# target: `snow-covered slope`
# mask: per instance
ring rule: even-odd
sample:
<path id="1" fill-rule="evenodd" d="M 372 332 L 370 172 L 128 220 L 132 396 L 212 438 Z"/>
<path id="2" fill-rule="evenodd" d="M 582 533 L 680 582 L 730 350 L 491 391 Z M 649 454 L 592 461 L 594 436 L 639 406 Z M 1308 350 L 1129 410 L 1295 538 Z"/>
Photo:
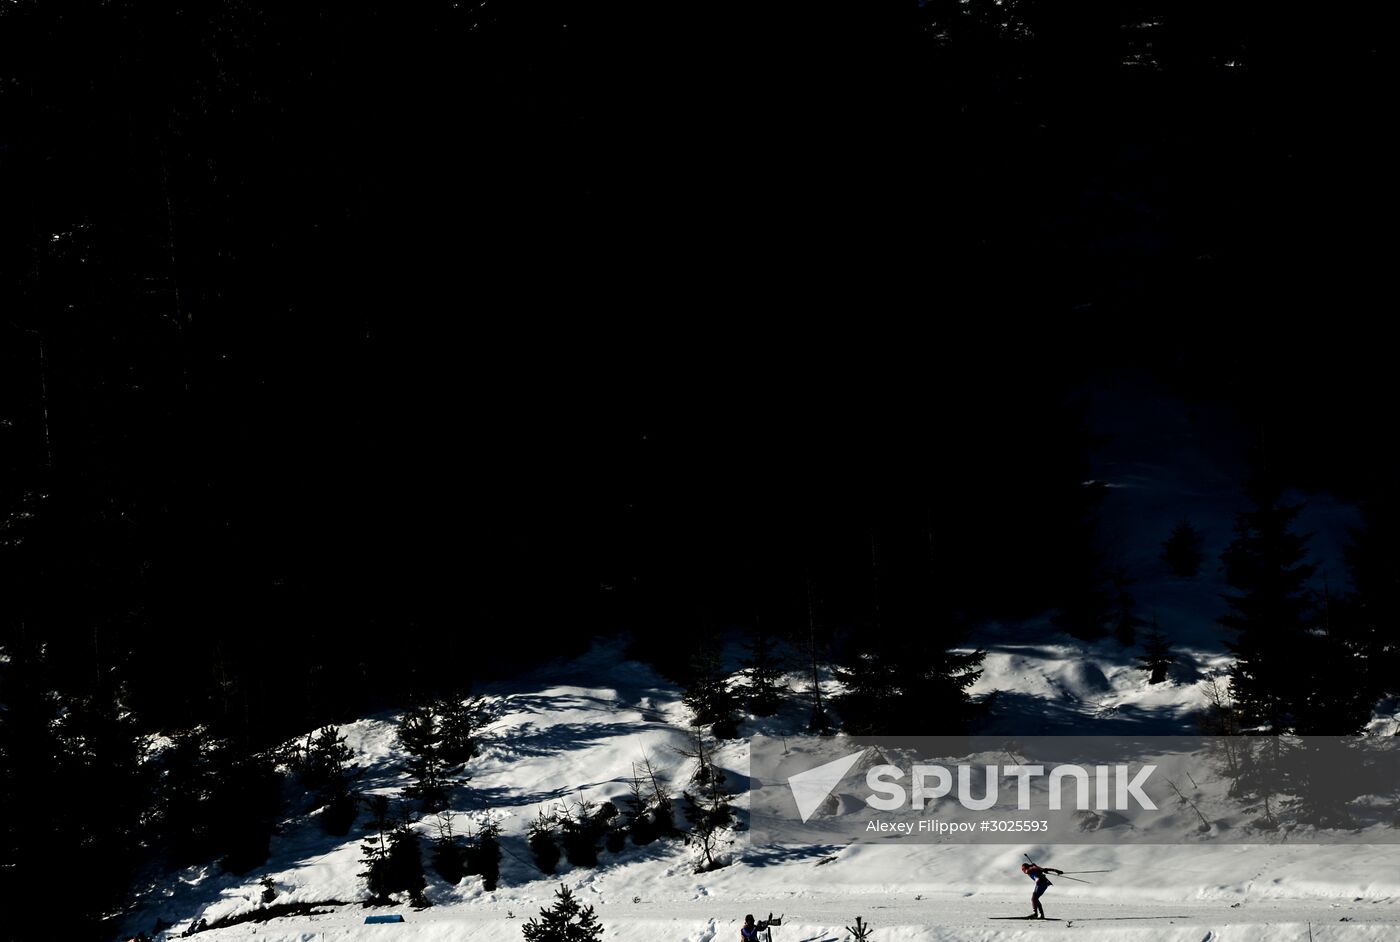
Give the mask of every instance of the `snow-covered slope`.
<path id="1" fill-rule="evenodd" d="M 552 878 L 538 873 L 525 846 L 525 830 L 541 807 L 582 797 L 595 801 L 623 796 L 633 765 L 645 755 L 677 785 L 685 783 L 691 761 L 681 756 L 686 716 L 677 690 L 606 642 L 573 662 L 560 663 L 485 693 L 496 716 L 484 754 L 470 764 L 471 784 L 455 793 L 454 810 L 501 821 L 504 853 L 500 889 L 487 893 L 476 876 L 450 887 L 428 870 L 430 909 L 404 912 L 406 924 L 363 926 L 359 832 L 330 839 L 309 816 L 286 821 L 265 867 L 237 877 L 197 868 L 149 888 L 128 928 L 150 932 L 158 918 L 170 923 L 169 939 L 201 917 L 213 922 L 259 908 L 264 878 L 271 878 L 278 904 L 342 900 L 323 912 L 207 931 L 202 939 L 331 940 L 518 940 L 522 921 L 548 902 L 561 881 L 598 909 L 609 939 L 690 942 L 735 938 L 744 913 L 786 913 L 787 920 L 773 938 L 802 941 L 845 939 L 844 927 L 861 914 L 882 940 L 1019 939 L 1066 926 L 1083 938 L 1225 940 L 1306 938 L 1309 921 L 1315 939 L 1396 939 L 1400 931 L 1400 848 L 1388 846 L 951 846 L 764 847 L 737 836 L 730 866 L 699 876 L 693 870 L 691 849 L 673 841 L 601 855 L 598 869 L 561 868 Z M 1011 642 L 1010 631 L 984 640 L 990 653 L 979 692 L 1003 691 L 994 723 L 1026 723 L 1019 701 L 1067 729 L 1089 718 L 1148 713 L 1178 724 L 1201 700 L 1189 677 L 1156 690 L 1112 657 L 1113 646 L 1085 647 L 1053 634 L 1037 645 Z M 341 728 L 366 773 L 361 785 L 371 792 L 395 793 L 407 780 L 395 747 L 395 716 L 370 717 Z M 1108 869 L 1096 884 L 1058 884 L 1046 898 L 1049 913 L 1067 922 L 1036 924 L 992 921 L 1028 910 L 1025 880 L 1017 869 L 1023 850 L 1065 869 Z M 714 756 L 736 790 L 746 784 L 747 742 L 724 743 Z M 800 707 L 786 715 L 746 725 L 745 730 L 778 733 L 796 729 Z"/>

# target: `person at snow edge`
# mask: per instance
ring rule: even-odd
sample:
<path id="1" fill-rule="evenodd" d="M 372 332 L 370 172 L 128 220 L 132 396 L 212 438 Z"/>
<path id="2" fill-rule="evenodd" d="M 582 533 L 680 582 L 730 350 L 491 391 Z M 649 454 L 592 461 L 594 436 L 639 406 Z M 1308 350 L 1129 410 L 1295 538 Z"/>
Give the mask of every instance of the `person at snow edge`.
<path id="1" fill-rule="evenodd" d="M 771 942 L 771 926 L 782 926 L 783 916 L 775 917 L 770 912 L 767 919 L 756 921 L 752 914 L 745 916 L 744 924 L 741 928 L 740 942 L 759 942 L 763 937 L 758 933 L 767 931 L 767 939 Z"/>
<path id="2" fill-rule="evenodd" d="M 1035 881 L 1035 887 L 1031 898 L 1033 911 L 1029 918 L 1046 918 L 1040 899 L 1046 888 L 1053 885 L 1046 876 L 1046 872 L 1062 875 L 1064 871 L 1054 868 L 1044 867 L 1031 863 L 1022 863 L 1021 868 L 1022 872 Z"/>

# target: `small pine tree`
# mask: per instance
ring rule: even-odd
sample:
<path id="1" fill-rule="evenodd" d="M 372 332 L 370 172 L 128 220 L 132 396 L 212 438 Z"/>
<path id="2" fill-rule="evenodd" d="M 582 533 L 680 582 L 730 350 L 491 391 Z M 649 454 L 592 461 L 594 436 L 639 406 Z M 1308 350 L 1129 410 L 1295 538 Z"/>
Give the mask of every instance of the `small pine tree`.
<path id="1" fill-rule="evenodd" d="M 629 780 L 629 794 L 624 798 L 621 813 L 622 830 L 628 835 L 634 844 L 645 845 L 656 839 L 656 830 L 649 812 L 648 802 L 644 791 L 645 785 L 637 766 L 634 763 L 632 776 Z"/>
<path id="2" fill-rule="evenodd" d="M 405 821 L 399 821 L 389 835 L 388 855 L 391 891 L 408 893 L 410 905 L 421 908 L 429 905 L 425 895 L 427 883 L 423 870 L 420 845 L 417 832 Z"/>
<path id="3" fill-rule="evenodd" d="M 1202 550 L 1202 536 L 1188 521 L 1182 521 L 1174 529 L 1168 539 L 1163 542 L 1162 559 L 1175 576 L 1185 579 L 1194 578 L 1198 573 L 1204 558 Z"/>
<path id="4" fill-rule="evenodd" d="M 339 734 L 338 727 L 328 725 L 308 736 L 299 770 L 299 776 L 303 785 L 321 798 L 328 794 L 339 794 L 346 790 L 348 774 L 355 767 L 349 762 L 353 754 L 346 744 L 346 737 Z"/>
<path id="5" fill-rule="evenodd" d="M 483 881 L 483 889 L 489 892 L 497 889 L 502 851 L 499 840 L 500 828 L 499 824 L 488 818 L 481 825 L 473 844 L 467 847 L 465 873 L 480 875 Z"/>
<path id="6" fill-rule="evenodd" d="M 479 750 L 478 734 L 485 715 L 480 698 L 459 696 L 446 698 L 438 703 L 436 709 L 440 719 L 438 748 L 442 761 L 449 766 L 455 766 L 466 762 L 477 755 Z"/>
<path id="7" fill-rule="evenodd" d="M 1235 634 L 1229 646 L 1237 656 L 1231 671 L 1231 688 L 1236 703 L 1247 721 L 1267 724 L 1274 733 L 1286 732 L 1296 723 L 1299 706 L 1307 694 L 1306 663 L 1313 598 L 1306 585 L 1316 567 L 1304 561 L 1308 537 L 1293 533 L 1291 527 L 1300 507 L 1283 503 L 1278 485 L 1261 473 L 1249 485 L 1254 507 L 1237 515 L 1234 538 L 1222 555 L 1228 583 L 1237 593 L 1224 597 L 1233 611 L 1218 620 Z"/>
<path id="8" fill-rule="evenodd" d="M 862 918 L 858 916 L 856 918 L 854 927 L 845 927 L 855 942 L 864 942 L 872 938 L 872 929 L 868 924 L 864 924 Z"/>
<path id="9" fill-rule="evenodd" d="M 368 895 L 365 905 L 386 905 L 392 902 L 392 894 L 407 893 L 411 906 L 422 907 L 429 905 L 424 893 L 427 884 L 423 871 L 418 836 L 405 819 L 390 823 L 390 806 L 387 796 L 375 795 L 366 799 L 375 833 L 362 844 L 362 863 L 366 867 L 359 875 L 366 880 Z"/>
<path id="10" fill-rule="evenodd" d="M 556 835 L 559 828 L 558 815 L 552 810 L 547 813 L 544 809 L 540 809 L 535 820 L 528 829 L 527 844 L 536 863 L 543 874 L 554 874 L 561 855 Z"/>
<path id="11" fill-rule="evenodd" d="M 556 902 L 552 907 L 542 908 L 538 919 L 533 917 L 522 928 L 524 939 L 528 942 L 600 942 L 604 931 L 595 914 L 592 906 L 582 907 L 566 885 L 562 884 L 556 894 Z"/>
<path id="12" fill-rule="evenodd" d="M 621 817 L 623 826 L 634 844 L 643 845 L 650 843 L 660 837 L 671 837 L 677 834 L 673 820 L 673 804 L 661 776 L 654 768 L 644 752 L 642 765 L 633 765 L 633 776 L 630 782 L 630 794 L 625 803 Z"/>
<path id="13" fill-rule="evenodd" d="M 567 860 L 574 866 L 592 867 L 597 865 L 599 829 L 596 822 L 597 806 L 581 796 L 572 809 L 566 808 L 560 818 L 561 843 Z"/>
<path id="14" fill-rule="evenodd" d="M 711 872 L 725 865 L 717 853 L 724 840 L 724 835 L 734 824 L 734 815 L 727 794 L 717 789 L 702 789 L 693 794 L 688 791 L 683 791 L 684 807 L 683 812 L 691 829 L 686 835 L 686 843 L 698 849 L 698 856 L 695 869 L 697 873 Z"/>
<path id="15" fill-rule="evenodd" d="M 433 841 L 432 862 L 433 869 L 448 883 L 454 885 L 460 882 L 466 871 L 467 851 L 454 831 L 454 815 L 451 811 L 445 810 L 437 814 L 434 824 L 437 833 Z"/>
<path id="16" fill-rule="evenodd" d="M 364 800 L 371 817 L 371 826 L 375 833 L 362 844 L 362 863 L 365 869 L 358 875 L 366 880 L 368 895 L 366 905 L 386 905 L 391 902 L 392 880 L 389 859 L 389 849 L 386 835 L 389 825 L 389 798 L 383 795 L 371 795 Z"/>
<path id="17" fill-rule="evenodd" d="M 1172 643 L 1161 633 L 1154 620 L 1150 634 L 1143 643 L 1144 653 L 1137 659 L 1137 666 L 1149 674 L 1148 684 L 1158 684 L 1166 681 L 1169 668 L 1178 660 L 1171 652 Z"/>
<path id="18" fill-rule="evenodd" d="M 690 827 L 685 839 L 687 844 L 696 847 L 699 852 L 696 868 L 697 873 L 709 872 L 724 865 L 715 853 L 724 841 L 724 836 L 734 825 L 734 813 L 729 801 L 730 796 L 724 789 L 724 774 L 712 763 L 701 730 L 693 730 L 695 747 L 694 752 L 684 751 L 680 754 L 697 759 L 697 767 L 692 779 L 693 791 L 683 791 L 683 813 Z"/>
<path id="19" fill-rule="evenodd" d="M 772 640 L 759 629 L 748 645 L 750 654 L 745 664 L 744 674 L 748 682 L 746 694 L 746 704 L 749 712 L 758 717 L 772 716 L 780 707 L 786 688 L 782 682 L 783 672 L 781 663 L 775 654 Z"/>
<path id="20" fill-rule="evenodd" d="M 711 647 L 704 647 L 692 658 L 688 683 L 682 699 L 692 713 L 692 723 L 697 726 L 708 727 L 716 738 L 727 739 L 736 737 L 738 722 L 734 715 L 737 703 L 728 678 L 724 675 L 718 651 Z"/>
<path id="21" fill-rule="evenodd" d="M 842 728 L 851 735 L 877 735 L 886 731 L 886 724 L 897 721 L 898 688 L 895 680 L 896 669 L 892 660 L 884 651 L 876 649 L 858 653 L 849 666 L 835 668 L 836 677 L 844 684 L 845 690 L 836 700 L 842 720 Z"/>
<path id="22" fill-rule="evenodd" d="M 981 664 L 986 652 L 957 650 L 953 646 L 965 636 L 957 626 L 947 625 L 941 631 L 922 633 L 901 640 L 893 668 L 899 700 L 897 709 L 904 715 L 924 714 L 937 717 L 940 728 L 951 732 L 965 730 L 972 719 L 974 710 L 968 691 L 982 674 Z"/>
<path id="23" fill-rule="evenodd" d="M 336 836 L 346 835 L 355 817 L 357 802 L 351 786 L 356 770 L 355 764 L 349 761 L 353 754 L 335 726 L 327 726 L 308 736 L 300 768 L 300 776 L 303 784 L 314 792 L 316 804 L 321 808 L 320 825 L 326 833 Z"/>
<path id="24" fill-rule="evenodd" d="M 425 811 L 435 812 L 446 806 L 450 782 L 440 745 L 441 735 L 436 716 L 432 710 L 424 707 L 415 707 L 406 713 L 400 723 L 398 734 L 399 741 L 409 756 L 408 764 L 415 781 L 403 790 L 405 795 L 418 799 Z"/>

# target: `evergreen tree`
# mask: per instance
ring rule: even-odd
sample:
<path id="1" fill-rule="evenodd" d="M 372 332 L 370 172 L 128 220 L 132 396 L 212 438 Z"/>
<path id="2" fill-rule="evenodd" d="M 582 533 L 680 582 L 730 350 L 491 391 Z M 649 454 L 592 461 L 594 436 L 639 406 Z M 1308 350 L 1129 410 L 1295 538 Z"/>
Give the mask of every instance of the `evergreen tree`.
<path id="1" fill-rule="evenodd" d="M 1163 636 L 1155 622 L 1147 638 L 1143 643 L 1144 652 L 1137 660 L 1138 667 L 1149 673 L 1149 684 L 1158 684 L 1166 681 L 1168 669 L 1178 660 L 1171 652 L 1171 642 Z"/>
<path id="2" fill-rule="evenodd" d="M 962 651 L 953 647 L 966 634 L 960 627 L 942 632 L 936 631 L 904 638 L 900 646 L 904 657 L 894 666 L 901 699 L 900 708 L 906 716 L 922 713 L 935 718 L 939 729 L 945 732 L 964 732 L 972 719 L 973 709 L 968 690 L 982 674 L 981 664 L 986 654 L 981 650 Z"/>
<path id="3" fill-rule="evenodd" d="M 1235 700 L 1246 721 L 1268 726 L 1273 733 L 1346 734 L 1360 730 L 1368 717 L 1374 699 L 1354 682 L 1352 658 L 1343 633 L 1330 623 L 1329 606 L 1318 606 L 1316 596 L 1306 585 L 1316 568 L 1305 561 L 1307 538 L 1290 530 L 1300 507 L 1284 503 L 1278 485 L 1261 473 L 1249 486 L 1254 506 L 1236 517 L 1236 536 L 1223 555 L 1227 580 L 1237 593 L 1225 596 L 1232 610 L 1219 620 L 1235 634 L 1230 646 L 1236 657 L 1230 679 Z"/>
<path id="4" fill-rule="evenodd" d="M 628 781 L 629 793 L 622 801 L 621 815 L 622 829 L 636 845 L 646 845 L 656 838 L 655 828 L 649 813 L 648 803 L 645 791 L 645 784 L 637 767 L 634 762 L 632 776 Z"/>
<path id="5" fill-rule="evenodd" d="M 600 942 L 604 932 L 591 905 L 583 908 L 566 885 L 562 884 L 556 894 L 556 903 L 548 908 L 542 908 L 538 919 L 533 917 L 522 927 L 525 942 Z"/>
<path id="6" fill-rule="evenodd" d="M 84 884 L 83 900 L 70 904 L 76 922 L 113 911 L 127 889 L 135 864 L 144 858 L 142 819 L 150 813 L 156 783 L 143 758 L 148 738 L 139 734 L 133 717 L 122 706 L 119 696 L 70 697 L 50 728 L 57 751 L 57 767 L 41 806 L 4 806 L 48 821 L 52 836 L 51 852 L 71 847 L 71 863 Z M 72 813 L 79 806 L 86 810 L 81 816 Z"/>
<path id="7" fill-rule="evenodd" d="M 24 913 L 63 914 L 64 935 L 84 939 L 110 938 L 113 929 L 102 924 L 129 899 L 129 879 L 146 854 L 143 820 L 150 815 L 154 782 L 150 766 L 142 761 L 145 742 L 116 697 L 65 697 L 53 688 L 47 655 L 22 643 L 5 646 L 0 661 L 0 809 L 0 898 L 15 902 L 13 924 L 0 928 L 0 940 L 22 942 L 52 934 L 51 927 L 29 926 Z M 72 881 L 80 881 L 84 892 L 71 893 Z"/>
<path id="8" fill-rule="evenodd" d="M 219 857 L 226 871 L 239 874 L 266 860 L 280 799 L 281 779 L 267 754 L 248 753 L 244 748 L 201 727 L 179 735 L 161 757 L 157 831 L 173 866 L 186 866 Z"/>
<path id="9" fill-rule="evenodd" d="M 391 809 L 387 795 L 372 795 L 367 800 L 374 834 L 362 844 L 362 863 L 366 866 L 359 876 L 364 877 L 369 896 L 365 905 L 389 905 L 394 893 L 406 893 L 411 906 L 420 907 L 428 905 L 424 892 L 426 888 L 426 879 L 423 873 L 418 836 L 406 820 L 390 821 Z"/>
<path id="10" fill-rule="evenodd" d="M 770 716 L 777 712 L 786 690 L 783 680 L 782 664 L 775 654 L 772 641 L 760 628 L 748 643 L 749 657 L 745 663 L 744 674 L 748 682 L 746 694 L 746 705 L 749 712 L 758 717 Z"/>
<path id="11" fill-rule="evenodd" d="M 391 891 L 407 893 L 409 904 L 420 908 L 429 905 L 424 893 L 427 885 L 423 870 L 420 843 L 417 832 L 407 822 L 400 820 L 389 834 L 388 858 L 390 887 Z"/>
<path id="12" fill-rule="evenodd" d="M 441 748 L 441 733 L 435 713 L 427 707 L 415 707 L 407 712 L 401 720 L 398 733 L 399 742 L 408 754 L 408 766 L 415 780 L 403 790 L 405 795 L 418 799 L 423 809 L 432 812 L 445 808 L 450 781 Z"/>
<path id="13" fill-rule="evenodd" d="M 935 717 L 942 731 L 963 731 L 972 716 L 968 690 L 981 674 L 983 651 L 959 651 L 950 646 L 950 639 L 918 633 L 877 640 L 859 651 L 849 666 L 835 669 L 846 690 L 836 701 L 845 731 L 854 735 L 876 735 L 897 730 L 909 715 Z"/>
<path id="14" fill-rule="evenodd" d="M 1177 525 L 1163 545 L 1162 559 L 1174 575 L 1184 579 L 1194 578 L 1198 574 L 1200 566 L 1204 559 L 1202 549 L 1202 535 L 1187 521 L 1183 521 Z"/>
<path id="15" fill-rule="evenodd" d="M 441 811 L 436 817 L 434 824 L 437 833 L 433 840 L 432 859 L 432 867 L 447 883 L 455 885 L 460 882 L 466 871 L 466 849 L 454 831 L 453 823 L 454 815 L 451 811 Z"/>
<path id="16" fill-rule="evenodd" d="M 691 709 L 693 725 L 709 728 L 717 738 L 726 739 L 737 737 L 736 700 L 728 678 L 723 674 L 719 653 L 713 646 L 707 645 L 699 650 L 691 661 L 689 679 L 683 694 L 683 702 Z"/>
<path id="17" fill-rule="evenodd" d="M 581 796 L 572 809 L 566 807 L 560 818 L 561 843 L 566 859 L 574 866 L 592 867 L 597 865 L 598 841 L 602 833 L 597 806 Z"/>
<path id="18" fill-rule="evenodd" d="M 1316 622 L 1307 634 L 1303 655 L 1307 660 L 1303 668 L 1308 681 L 1303 702 L 1298 708 L 1294 730 L 1301 735 L 1324 736 L 1348 735 L 1360 732 L 1371 718 L 1372 712 L 1386 685 L 1377 670 L 1386 661 L 1386 643 L 1394 644 L 1393 639 L 1383 640 L 1367 627 L 1350 617 L 1352 610 L 1346 602 L 1334 604 L 1324 578 L 1324 590 Z"/>
<path id="19" fill-rule="evenodd" d="M 700 729 L 692 729 L 693 751 L 678 750 L 683 755 L 696 760 L 697 765 L 691 779 L 692 788 L 683 792 L 683 814 L 690 827 L 685 839 L 687 844 L 697 848 L 696 873 L 709 872 L 723 865 L 716 853 L 724 838 L 734 823 L 734 813 L 729 801 L 730 797 L 724 787 L 725 779 L 723 772 L 712 763 L 710 750 Z"/>
<path id="20" fill-rule="evenodd" d="M 359 875 L 366 880 L 368 895 L 367 905 L 386 905 L 391 902 L 392 882 L 387 833 L 390 828 L 390 805 L 388 796 L 375 794 L 367 797 L 364 801 L 371 818 L 370 825 L 374 834 L 362 843 L 362 856 L 361 861 L 365 868 Z"/>
<path id="21" fill-rule="evenodd" d="M 482 876 L 483 889 L 489 892 L 498 889 L 499 873 L 502 850 L 499 839 L 501 826 L 493 819 L 488 818 L 482 822 L 473 842 L 467 848 L 465 863 L 465 873 Z"/>
<path id="22" fill-rule="evenodd" d="M 898 722 L 897 711 L 900 696 L 896 681 L 896 670 L 892 658 L 879 647 L 857 654 L 849 666 L 836 668 L 835 673 L 846 689 L 835 700 L 841 716 L 844 731 L 853 735 L 876 735 L 887 731 L 890 725 Z"/>
<path id="23" fill-rule="evenodd" d="M 480 698 L 460 696 L 444 698 L 435 706 L 439 719 L 439 738 L 438 749 L 442 760 L 448 767 L 459 765 L 478 755 L 478 732 L 484 720 L 485 713 Z"/>
<path id="24" fill-rule="evenodd" d="M 620 816 L 622 828 L 635 844 L 644 845 L 664 836 L 673 836 L 675 832 L 673 821 L 673 805 L 661 777 L 644 754 L 641 766 L 634 763 L 632 776 L 629 782 L 629 795 L 625 798 Z"/>
<path id="25" fill-rule="evenodd" d="M 358 806 L 356 795 L 351 786 L 357 766 L 350 761 L 352 753 L 336 726 L 327 726 L 308 736 L 300 765 L 300 776 L 304 785 L 314 793 L 317 806 L 321 808 L 320 823 L 323 830 L 334 836 L 341 836 L 347 833 L 354 819 Z"/>
<path id="26" fill-rule="evenodd" d="M 850 926 L 846 927 L 847 930 L 854 942 L 868 942 L 872 937 L 873 930 L 869 924 L 864 923 L 862 917 L 857 916 L 855 920 L 855 926 Z"/>
<path id="27" fill-rule="evenodd" d="M 529 827 L 527 834 L 527 844 L 535 861 L 541 872 L 548 875 L 554 873 L 561 855 L 557 837 L 559 826 L 558 815 L 552 810 L 548 812 L 541 808 L 537 813 L 537 818 Z"/>
<path id="28" fill-rule="evenodd" d="M 1267 724 L 1275 734 L 1293 727 L 1307 681 L 1303 651 L 1308 647 L 1307 632 L 1311 624 L 1312 598 L 1306 586 L 1316 567 L 1305 561 L 1307 537 L 1293 533 L 1291 527 L 1300 507 L 1283 503 L 1279 487 L 1260 472 L 1248 488 L 1254 507 L 1237 515 L 1234 538 L 1222 555 L 1227 583 L 1237 591 L 1224 597 L 1232 611 L 1219 620 L 1235 634 L 1229 646 L 1237 657 L 1231 672 L 1231 686 L 1235 702 L 1247 721 Z"/>

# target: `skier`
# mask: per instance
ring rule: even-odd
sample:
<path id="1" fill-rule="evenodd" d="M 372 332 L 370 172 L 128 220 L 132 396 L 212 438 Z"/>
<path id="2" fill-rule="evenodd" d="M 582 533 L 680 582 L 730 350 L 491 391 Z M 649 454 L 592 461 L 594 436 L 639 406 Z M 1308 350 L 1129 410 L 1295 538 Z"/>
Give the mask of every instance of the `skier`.
<path id="1" fill-rule="evenodd" d="M 1046 919 L 1043 908 L 1039 899 L 1047 887 L 1053 885 L 1045 875 L 1047 872 L 1062 876 L 1063 870 L 1041 866 L 1028 862 L 1021 865 L 1022 872 L 1035 881 L 1035 888 L 1032 895 L 1033 912 L 1028 918 L 1035 918 Z"/>

